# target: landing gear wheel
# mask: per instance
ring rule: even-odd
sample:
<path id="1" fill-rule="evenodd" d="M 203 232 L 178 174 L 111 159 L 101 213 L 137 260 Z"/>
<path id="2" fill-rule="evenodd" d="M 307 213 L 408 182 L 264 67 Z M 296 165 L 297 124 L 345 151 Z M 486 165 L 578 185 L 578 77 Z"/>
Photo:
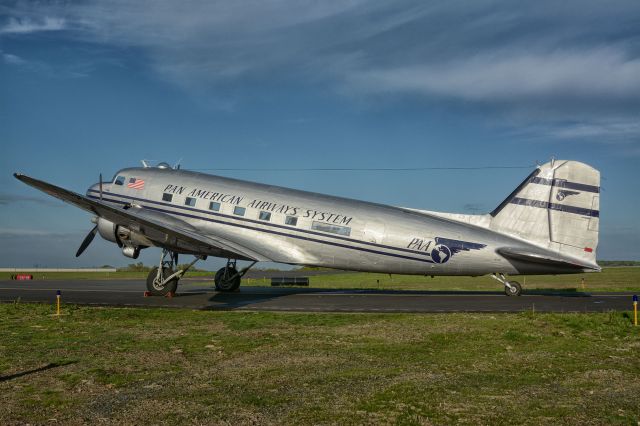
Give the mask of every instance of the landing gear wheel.
<path id="1" fill-rule="evenodd" d="M 175 293 L 177 288 L 178 280 L 177 278 L 172 279 L 163 285 L 161 280 L 158 280 L 158 267 L 153 267 L 149 273 L 146 282 L 148 291 L 155 296 L 164 296 L 171 292 Z M 162 271 L 162 277 L 167 277 L 174 273 L 171 268 L 164 267 Z"/>
<path id="2" fill-rule="evenodd" d="M 215 285 L 216 290 L 223 292 L 231 292 L 235 291 L 239 288 L 241 281 L 241 276 L 238 274 L 236 269 L 232 267 L 228 267 L 219 269 L 217 272 L 214 279 Z"/>
<path id="3" fill-rule="evenodd" d="M 508 296 L 520 296 L 522 289 L 521 284 L 516 281 L 509 281 L 508 283 L 510 286 L 505 285 L 505 294 Z"/>

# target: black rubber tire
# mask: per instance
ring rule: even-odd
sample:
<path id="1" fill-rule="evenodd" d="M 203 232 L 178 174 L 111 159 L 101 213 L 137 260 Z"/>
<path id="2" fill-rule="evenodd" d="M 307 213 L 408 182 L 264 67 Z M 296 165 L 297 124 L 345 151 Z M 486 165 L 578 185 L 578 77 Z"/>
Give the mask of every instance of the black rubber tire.
<path id="1" fill-rule="evenodd" d="M 235 268 L 229 267 L 227 274 L 229 276 L 236 276 L 231 280 L 224 280 L 225 270 L 226 268 L 222 268 L 219 270 L 217 272 L 214 279 L 216 291 L 227 292 L 231 292 L 236 291 L 240 287 L 241 281 L 241 277 L 237 273 Z"/>
<path id="2" fill-rule="evenodd" d="M 168 282 L 162 287 L 155 285 L 154 282 L 156 278 L 158 267 L 153 267 L 149 273 L 146 282 L 148 291 L 155 296 L 164 296 L 171 292 L 175 293 L 177 288 L 178 283 L 179 279 L 175 278 Z M 163 268 L 163 276 L 167 276 L 171 275 L 174 271 L 169 268 Z"/>
<path id="3" fill-rule="evenodd" d="M 520 284 L 516 281 L 509 281 L 510 286 L 512 287 L 505 286 L 505 294 L 508 296 L 520 296 L 522 291 L 522 288 Z"/>

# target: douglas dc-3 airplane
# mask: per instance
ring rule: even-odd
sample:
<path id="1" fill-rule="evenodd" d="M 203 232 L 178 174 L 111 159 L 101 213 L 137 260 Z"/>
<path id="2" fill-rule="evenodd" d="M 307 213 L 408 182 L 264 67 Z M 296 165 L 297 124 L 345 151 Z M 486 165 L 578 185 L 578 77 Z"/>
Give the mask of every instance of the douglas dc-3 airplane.
<path id="1" fill-rule="evenodd" d="M 84 251 L 97 233 L 120 247 L 124 255 L 136 259 L 143 248 L 158 247 L 163 249 L 159 264 L 148 275 L 147 286 L 152 295 L 165 295 L 176 290 L 178 281 L 196 261 L 211 256 L 227 258 L 227 265 L 215 274 L 215 286 L 218 291 L 233 291 L 239 289 L 241 278 L 256 262 L 265 261 L 360 271 L 396 274 L 491 276 L 503 284 L 507 295 L 520 295 L 522 286 L 505 275 L 524 274 L 560 274 L 599 271 L 595 256 L 598 242 L 600 175 L 597 170 L 580 162 L 554 160 L 536 168 L 492 213 L 481 215 L 453 214 L 389 206 L 170 168 L 165 162 L 153 167 L 126 168 L 117 172 L 112 181 L 94 184 L 82 195 L 21 174 L 13 175 L 20 181 L 93 214 L 95 226 L 80 245 L 76 257 Z M 195 260 L 182 269 L 177 268 L 179 254 L 195 255 Z M 236 260 L 252 261 L 250 265 L 240 270 L 236 268 Z"/>

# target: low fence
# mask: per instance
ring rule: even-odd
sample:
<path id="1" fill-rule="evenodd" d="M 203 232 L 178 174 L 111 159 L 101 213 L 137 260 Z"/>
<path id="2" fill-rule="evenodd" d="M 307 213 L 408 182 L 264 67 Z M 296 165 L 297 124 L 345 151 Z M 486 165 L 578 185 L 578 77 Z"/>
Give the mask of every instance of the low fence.
<path id="1" fill-rule="evenodd" d="M 117 268 L 0 268 L 0 272 L 57 272 L 117 272 Z"/>
<path id="2" fill-rule="evenodd" d="M 309 286 L 309 277 L 271 277 L 271 286 Z"/>

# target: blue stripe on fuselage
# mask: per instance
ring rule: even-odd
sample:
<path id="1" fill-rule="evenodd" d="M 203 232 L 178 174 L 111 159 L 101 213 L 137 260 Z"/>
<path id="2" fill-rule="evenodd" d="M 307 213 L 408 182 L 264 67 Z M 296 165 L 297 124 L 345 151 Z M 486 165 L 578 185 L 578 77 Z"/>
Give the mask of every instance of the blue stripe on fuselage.
<path id="1" fill-rule="evenodd" d="M 396 247 L 372 242 L 363 241 L 336 235 L 330 235 L 305 229 L 298 228 L 262 221 L 242 217 L 223 214 L 223 213 L 200 209 L 164 202 L 125 195 L 108 192 L 103 191 L 103 195 L 109 195 L 136 201 L 140 201 L 173 208 L 214 216 L 237 220 L 244 222 L 256 224 L 263 226 L 288 230 L 350 242 L 409 253 L 418 255 L 429 256 L 429 253 L 409 249 L 400 247 Z M 98 190 L 90 189 L 88 192 L 99 194 Z M 175 211 L 169 211 L 171 214 Z"/>
<path id="2" fill-rule="evenodd" d="M 306 237 L 289 233 L 260 228 L 252 226 L 204 217 L 187 213 L 150 206 L 142 206 L 145 208 L 156 211 L 210 222 L 262 232 L 329 245 L 376 254 L 429 263 L 435 263 L 431 260 L 426 258 L 419 258 L 360 247 L 329 241 Z M 290 228 L 274 224 L 269 224 L 248 219 L 238 218 L 196 209 L 186 208 L 169 204 L 168 206 L 181 209 L 239 220 L 257 223 L 261 225 L 269 225 L 299 232 L 304 232 L 318 234 L 309 231 Z M 105 198 L 105 194 L 163 205 L 167 204 L 145 199 L 104 192 L 102 201 L 111 202 L 125 205 L 129 204 L 129 202 L 116 199 Z M 395 250 L 409 252 L 417 254 L 430 255 L 426 253 L 416 252 L 390 246 L 376 245 Z M 373 243 L 369 243 L 356 240 L 348 240 L 363 244 L 375 245 Z M 95 200 L 100 200 L 99 196 L 88 195 L 88 197 Z M 320 234 L 322 236 L 336 238 L 336 237 Z M 93 189 L 89 191 L 95 192 Z"/>

